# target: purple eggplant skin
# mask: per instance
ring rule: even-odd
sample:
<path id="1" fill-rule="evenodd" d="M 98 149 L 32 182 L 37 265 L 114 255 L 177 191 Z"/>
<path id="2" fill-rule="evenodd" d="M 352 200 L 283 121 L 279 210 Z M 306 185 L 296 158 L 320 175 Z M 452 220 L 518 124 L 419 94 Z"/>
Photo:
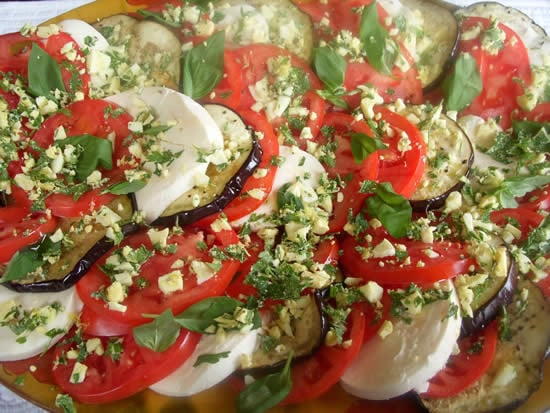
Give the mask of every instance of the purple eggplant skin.
<path id="1" fill-rule="evenodd" d="M 473 311 L 473 317 L 466 317 L 462 318 L 461 336 L 468 336 L 484 328 L 501 314 L 502 308 L 508 306 L 512 301 L 517 284 L 518 273 L 516 263 L 508 252 L 509 264 L 507 276 L 496 293 L 487 301 Z"/>
<path id="2" fill-rule="evenodd" d="M 29 283 L 22 283 L 14 281 L 3 283 L 2 285 L 9 289 L 22 293 L 58 292 L 68 289 L 78 282 L 90 269 L 96 261 L 114 246 L 114 241 L 104 236 L 100 241 L 95 244 L 77 263 L 64 277 L 56 279 L 46 280 Z M 138 224 L 132 223 L 121 226 L 122 231 L 125 236 L 137 231 L 140 227 Z"/>
<path id="3" fill-rule="evenodd" d="M 172 215 L 159 217 L 150 224 L 153 226 L 160 226 L 187 225 L 213 214 L 221 212 L 232 200 L 238 196 L 247 180 L 254 172 L 260 163 L 262 158 L 263 152 L 261 146 L 255 137 L 252 142 L 252 148 L 244 163 L 226 184 L 223 190 L 214 200 L 207 204 L 190 210 L 182 211 Z"/>
<path id="4" fill-rule="evenodd" d="M 328 317 L 324 310 L 325 306 L 325 302 L 326 290 L 318 290 L 312 293 L 319 316 L 318 322 L 314 326 L 315 331 L 310 327 L 311 331 L 308 335 L 313 342 L 307 352 L 298 352 L 294 350 L 292 364 L 298 363 L 311 357 L 321 346 L 324 342 L 328 330 L 329 324 Z M 284 365 L 287 359 L 285 355 L 283 355 L 272 362 L 268 363 L 269 356 L 265 356 L 262 364 L 254 364 L 250 367 L 239 370 L 236 374 L 247 375 L 263 375 L 279 371 Z M 253 362 L 258 360 L 253 357 Z M 297 325 L 297 330 L 301 327 Z"/>

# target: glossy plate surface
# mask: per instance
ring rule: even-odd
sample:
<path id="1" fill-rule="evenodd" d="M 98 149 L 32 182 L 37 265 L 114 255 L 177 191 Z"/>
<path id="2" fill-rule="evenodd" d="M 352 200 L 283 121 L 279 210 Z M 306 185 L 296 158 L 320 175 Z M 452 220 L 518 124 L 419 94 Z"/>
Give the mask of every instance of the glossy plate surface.
<path id="1" fill-rule="evenodd" d="M 234 401 L 236 395 L 227 382 L 195 396 L 184 398 L 165 397 L 148 390 L 115 403 L 99 405 L 87 405 L 75 403 L 78 413 L 95 413 L 99 410 L 103 413 L 171 413 L 204 413 L 217 412 L 230 413 L 235 412 Z M 396 400 L 380 402 L 370 402 L 358 399 L 345 393 L 339 386 L 335 387 L 321 398 L 301 405 L 275 408 L 270 413 L 376 413 L 409 413 L 422 412 L 413 397 L 406 397 Z M 37 382 L 29 373 L 24 376 L 24 385 L 15 384 L 18 376 L 6 371 L 0 364 L 0 383 L 27 400 L 49 411 L 60 411 L 55 405 L 55 398 L 58 392 L 54 386 Z M 65 13 L 50 21 L 54 22 L 69 18 L 80 19 L 91 22 L 110 15 L 135 11 L 138 7 L 129 4 L 124 0 L 96 0 L 96 1 Z M 539 390 L 524 404 L 518 409 L 517 413 L 539 413 L 550 411 L 550 359 L 545 363 L 544 374 L 546 378 Z M 450 6 L 449 2 L 439 1 L 446 4 Z"/>

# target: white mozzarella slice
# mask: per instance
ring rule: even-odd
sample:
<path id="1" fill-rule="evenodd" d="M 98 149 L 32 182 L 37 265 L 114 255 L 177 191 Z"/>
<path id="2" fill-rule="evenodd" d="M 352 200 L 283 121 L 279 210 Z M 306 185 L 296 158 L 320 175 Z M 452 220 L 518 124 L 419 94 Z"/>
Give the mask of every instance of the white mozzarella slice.
<path id="1" fill-rule="evenodd" d="M 257 219 L 252 217 L 269 217 L 277 212 L 277 195 L 282 186 L 288 183 L 295 183 L 299 178 L 305 187 L 310 189 L 315 190 L 319 184 L 320 179 L 325 170 L 321 163 L 312 155 L 294 146 L 290 147 L 281 144 L 279 151 L 279 156 L 285 161 L 277 170 L 271 191 L 265 202 L 252 213 L 238 220 L 232 222 L 232 226 L 239 227 L 248 222 L 254 231 L 270 226 L 269 222 L 262 219 Z"/>
<path id="2" fill-rule="evenodd" d="M 157 121 L 163 124 L 173 123 L 172 127 L 164 133 L 164 137 L 160 144 L 162 150 L 182 153 L 179 157 L 173 161 L 167 169 L 167 173 L 161 176 L 153 175 L 144 187 L 136 192 L 135 196 L 138 209 L 144 213 L 146 222 L 151 222 L 158 218 L 167 207 L 184 193 L 192 189 L 195 185 L 197 179 L 205 175 L 208 165 L 209 156 L 203 154 L 212 154 L 223 147 L 223 136 L 216 124 L 205 108 L 187 96 L 173 90 L 162 87 L 147 87 L 137 91 L 128 91 L 106 98 L 111 102 L 115 103 L 126 109 L 131 115 L 135 117 L 145 110 L 150 109 L 155 113 Z M 201 156 L 207 161 L 200 160 Z"/>
<path id="3" fill-rule="evenodd" d="M 269 42 L 270 36 L 270 31 L 268 22 L 261 12 L 254 7 L 246 4 L 240 4 L 221 7 L 216 10 L 223 18 L 216 23 L 217 30 L 225 30 L 227 40 L 241 45 L 245 45 L 255 43 L 262 43 Z"/>
<path id="4" fill-rule="evenodd" d="M 103 35 L 92 26 L 84 21 L 76 19 L 68 19 L 57 23 L 61 30 L 69 34 L 73 38 L 80 48 L 84 50 L 92 48 L 96 50 L 105 51 L 110 45 Z"/>
<path id="5" fill-rule="evenodd" d="M 445 283 L 448 287 L 453 289 L 450 299 L 437 301 L 424 307 L 422 311 L 412 317 L 412 322 L 408 323 L 402 320 L 393 320 L 393 331 L 383 339 L 378 334 L 363 345 L 357 358 L 344 374 L 341 379 L 341 386 L 348 392 L 361 398 L 376 400 L 390 399 L 422 386 L 440 370 L 444 367 L 454 348 L 460 332 L 461 320 L 459 316 L 448 316 L 451 305 L 458 305 L 458 298 L 451 283 Z"/>
<path id="6" fill-rule="evenodd" d="M 59 331 L 68 331 L 74 323 L 82 306 L 75 287 L 60 292 L 50 293 L 19 293 L 0 286 L 0 361 L 11 361 L 29 358 L 44 352 L 62 338 L 63 334 L 57 334 L 53 337 L 48 336 L 48 332 Z M 24 328 L 21 320 L 36 320 L 36 328 Z M 20 314 L 14 317 L 15 310 Z M 52 308 L 57 306 L 58 312 Z M 28 321 L 27 326 L 32 325 Z M 16 329 L 21 326 L 21 330 Z"/>
<path id="7" fill-rule="evenodd" d="M 193 395 L 208 389 L 221 382 L 240 367 L 240 359 L 242 355 L 250 355 L 256 348 L 258 343 L 259 329 L 244 333 L 236 331 L 226 333 L 226 337 L 222 342 L 218 342 L 219 338 L 215 335 L 203 335 L 192 355 L 173 373 L 149 388 L 156 392 L 168 396 L 181 397 Z M 226 357 L 221 357 L 214 363 L 204 362 L 194 366 L 199 356 L 226 353 Z"/>

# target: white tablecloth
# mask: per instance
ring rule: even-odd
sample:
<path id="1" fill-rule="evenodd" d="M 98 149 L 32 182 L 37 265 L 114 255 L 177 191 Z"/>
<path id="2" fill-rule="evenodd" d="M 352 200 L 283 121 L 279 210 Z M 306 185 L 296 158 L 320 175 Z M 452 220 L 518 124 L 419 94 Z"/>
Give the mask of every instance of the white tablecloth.
<path id="1" fill-rule="evenodd" d="M 26 1 L 22 2 L 8 1 L 0 1 L 0 33 L 6 33 L 18 30 L 25 23 L 31 23 L 35 24 L 62 13 L 83 4 L 89 3 L 91 0 L 47 0 L 45 1 Z M 542 26 L 550 34 L 550 0 L 500 0 L 501 3 L 520 8 Z M 0 386 L 0 413 L 37 413 L 44 411 L 24 401 L 4 387 Z M 455 4 L 464 5 L 472 3 L 470 0 L 454 0 Z"/>

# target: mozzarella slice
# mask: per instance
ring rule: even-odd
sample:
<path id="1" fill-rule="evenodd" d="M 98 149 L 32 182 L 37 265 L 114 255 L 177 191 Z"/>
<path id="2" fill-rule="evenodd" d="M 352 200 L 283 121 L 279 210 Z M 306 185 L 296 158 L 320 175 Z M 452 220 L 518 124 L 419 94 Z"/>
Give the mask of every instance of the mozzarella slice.
<path id="1" fill-rule="evenodd" d="M 89 24 L 81 20 L 75 19 L 68 19 L 57 23 L 61 30 L 69 34 L 73 38 L 80 48 L 84 50 L 91 48 L 104 51 L 109 47 L 109 44 L 102 34 Z"/>
<path id="2" fill-rule="evenodd" d="M 187 96 L 170 89 L 162 87 L 147 87 L 137 91 L 131 90 L 110 97 L 106 99 L 123 107 L 135 118 L 145 110 L 152 110 L 155 114 L 157 121 L 163 125 L 174 124 L 165 134 L 160 144 L 162 150 L 175 153 L 181 151 L 181 155 L 167 167 L 167 173 L 161 176 L 153 175 L 144 187 L 135 193 L 137 208 L 144 213 L 146 222 L 151 222 L 158 218 L 169 205 L 183 194 L 194 187 L 197 179 L 204 177 L 208 166 L 210 156 L 204 154 L 212 154 L 223 148 L 223 136 L 215 122 L 204 108 Z"/>
<path id="3" fill-rule="evenodd" d="M 75 287 L 57 293 L 19 293 L 0 286 L 0 349 L 0 361 L 11 361 L 25 359 L 42 353 L 62 338 L 64 334 L 55 334 L 51 337 L 54 331 L 68 331 L 74 323 L 81 308 L 82 304 L 76 292 Z"/>
<path id="4" fill-rule="evenodd" d="M 168 396 L 182 397 L 196 394 L 212 387 L 222 381 L 239 368 L 241 355 L 250 355 L 256 348 L 258 343 L 259 329 L 244 333 L 237 331 L 227 333 L 223 342 L 218 343 L 219 338 L 215 335 L 203 335 L 196 348 L 188 360 L 173 373 L 149 388 L 156 392 Z M 204 362 L 194 366 L 199 356 L 226 353 L 226 357 L 221 357 L 214 364 Z"/>
<path id="5" fill-rule="evenodd" d="M 232 222 L 232 226 L 239 227 L 249 222 L 254 232 L 271 225 L 267 220 L 252 218 L 261 216 L 268 218 L 272 215 L 277 212 L 277 196 L 280 189 L 287 183 L 294 183 L 299 179 L 305 187 L 314 191 L 319 184 L 320 179 L 325 170 L 321 163 L 312 155 L 292 145 L 292 147 L 281 145 L 279 151 L 279 156 L 285 161 L 277 170 L 271 191 L 265 202 L 252 213 L 238 220 Z"/>
<path id="6" fill-rule="evenodd" d="M 245 45 L 255 43 L 267 43 L 270 39 L 269 26 L 268 22 L 261 12 L 254 7 L 246 4 L 239 4 L 220 8 L 216 10 L 223 18 L 216 23 L 216 30 L 225 30 L 226 34 L 227 40 L 241 45 Z"/>
<path id="7" fill-rule="evenodd" d="M 408 324 L 403 320 L 393 320 L 394 330 L 383 339 L 377 335 L 363 345 L 357 358 L 344 374 L 341 379 L 341 386 L 348 392 L 358 397 L 375 400 L 390 399 L 422 386 L 440 370 L 444 367 L 453 350 L 460 332 L 461 322 L 461 317 L 448 317 L 450 305 L 458 305 L 458 299 L 451 282 L 445 284 L 453 289 L 450 299 L 437 301 L 424 307 L 421 312 L 412 317 L 412 322 Z"/>

